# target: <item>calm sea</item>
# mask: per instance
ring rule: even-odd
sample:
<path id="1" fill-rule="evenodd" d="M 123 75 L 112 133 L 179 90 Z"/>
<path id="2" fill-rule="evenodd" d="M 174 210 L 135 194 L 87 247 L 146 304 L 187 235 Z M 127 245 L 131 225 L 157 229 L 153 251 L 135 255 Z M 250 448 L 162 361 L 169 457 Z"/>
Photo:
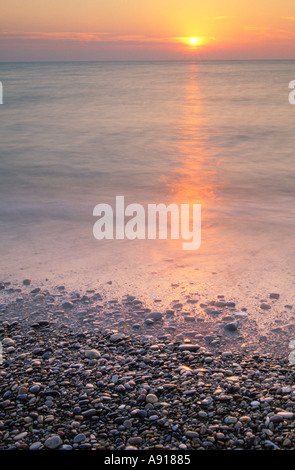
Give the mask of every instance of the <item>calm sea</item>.
<path id="1" fill-rule="evenodd" d="M 112 294 L 133 293 L 152 299 L 170 299 L 180 295 L 171 289 L 171 284 L 179 284 L 182 296 L 191 291 L 201 293 L 205 296 L 220 294 L 243 298 L 261 298 L 276 290 L 291 302 L 294 297 L 295 236 L 295 107 L 288 103 L 288 83 L 295 78 L 295 61 L 236 61 L 232 62 L 136 62 L 36 63 L 0 64 L 0 77 L 4 91 L 4 104 L 0 106 L 0 250 L 1 278 L 6 281 L 25 278 L 80 287 L 102 287 L 112 280 Z M 182 251 L 181 242 L 169 240 L 96 240 L 93 236 L 93 207 L 101 202 L 114 205 L 116 195 L 125 195 L 126 203 L 202 203 L 202 247 L 194 252 Z"/>

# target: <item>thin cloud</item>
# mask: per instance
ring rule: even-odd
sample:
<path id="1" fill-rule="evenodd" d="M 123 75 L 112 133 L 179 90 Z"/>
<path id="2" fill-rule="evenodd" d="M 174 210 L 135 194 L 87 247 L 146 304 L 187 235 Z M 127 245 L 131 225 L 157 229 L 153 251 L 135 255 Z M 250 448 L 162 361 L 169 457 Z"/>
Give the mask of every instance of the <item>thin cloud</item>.
<path id="1" fill-rule="evenodd" d="M 134 35 L 118 36 L 107 33 L 87 32 L 15 32 L 0 32 L 0 40 L 17 41 L 61 42 L 78 43 L 117 43 L 122 45 L 127 44 L 142 44 L 158 42 L 165 42 L 170 39 L 164 38 L 150 38 L 139 35 Z"/>
<path id="2" fill-rule="evenodd" d="M 245 28 L 244 26 L 244 30 L 249 31 L 268 31 L 271 29 L 267 27 L 246 26 Z"/>
<path id="3" fill-rule="evenodd" d="M 258 34 L 260 33 L 264 38 L 279 39 L 289 39 L 295 37 L 295 32 L 282 29 L 273 29 L 268 27 L 260 26 L 262 27 L 256 26 L 248 26 L 244 27 L 245 32 L 246 31 L 255 32 Z"/>
<path id="4" fill-rule="evenodd" d="M 206 17 L 200 18 L 203 20 L 219 20 L 232 19 L 235 17 L 231 16 L 217 16 L 213 17 Z"/>
<path id="5" fill-rule="evenodd" d="M 0 38 L 4 39 L 19 40 L 41 40 L 64 41 L 80 41 L 84 42 L 91 41 L 100 41 L 106 38 L 108 35 L 107 33 L 69 32 L 15 32 L 13 31 L 9 32 L 5 31 L 0 33 Z"/>
<path id="6" fill-rule="evenodd" d="M 128 35 L 122 36 L 116 35 L 112 35 L 108 33 L 86 32 L 18 32 L 12 31 L 0 32 L 0 40 L 23 41 L 25 40 L 30 41 L 51 41 L 85 43 L 97 43 L 110 44 L 115 43 L 120 45 L 129 44 L 139 45 L 179 43 L 183 42 L 189 38 L 177 37 L 158 37 L 158 38 L 139 35 Z M 199 42 L 203 43 L 212 38 L 206 37 L 198 37 Z"/>

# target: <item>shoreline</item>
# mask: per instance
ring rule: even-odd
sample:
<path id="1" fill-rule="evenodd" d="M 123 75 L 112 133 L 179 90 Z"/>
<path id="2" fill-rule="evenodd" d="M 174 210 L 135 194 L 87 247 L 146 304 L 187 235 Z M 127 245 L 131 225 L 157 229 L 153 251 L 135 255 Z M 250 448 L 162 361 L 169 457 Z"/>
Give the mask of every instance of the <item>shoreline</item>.
<path id="1" fill-rule="evenodd" d="M 164 291 L 162 297 L 147 300 L 147 296 L 143 297 L 127 293 L 123 294 L 111 280 L 103 283 L 96 288 L 92 287 L 76 289 L 71 286 L 50 284 L 48 279 L 32 283 L 31 279 L 25 279 L 21 282 L 11 281 L 0 281 L 0 325 L 4 321 L 19 321 L 27 328 L 37 320 L 48 320 L 53 323 L 62 322 L 74 329 L 84 326 L 90 329 L 99 328 L 103 330 L 113 329 L 132 336 L 152 336 L 155 341 L 165 338 L 178 342 L 188 341 L 197 343 L 211 352 L 234 350 L 270 355 L 282 359 L 287 359 L 290 353 L 289 344 L 295 340 L 295 326 L 293 305 L 289 305 L 278 293 L 265 293 L 264 297 L 246 295 L 243 300 L 220 294 L 211 297 L 201 291 L 191 293 L 184 291 L 179 293 L 180 285 L 171 283 L 171 289 L 175 290 L 174 301 L 170 291 L 170 302 L 166 300 Z"/>
<path id="2" fill-rule="evenodd" d="M 187 328 L 181 332 L 179 320 L 184 318 L 177 310 L 152 311 L 132 295 L 126 296 L 121 300 L 106 300 L 100 292 L 68 293 L 61 285 L 51 292 L 32 287 L 27 279 L 27 286 L 1 285 L 0 328 L 3 350 L 3 363 L 0 367 L 0 450 L 12 449 L 123 450 L 218 450 L 239 449 L 244 450 L 295 449 L 294 425 L 295 407 L 294 367 L 289 363 L 285 353 L 274 348 L 255 350 L 243 344 L 246 329 L 249 335 L 253 326 L 248 317 L 239 317 L 237 329 L 224 327 L 236 321 L 223 322 L 218 334 L 213 332 L 202 322 L 187 320 L 182 323 Z M 203 308 L 220 309 L 227 313 L 237 311 L 237 306 L 225 299 L 219 299 Z"/>

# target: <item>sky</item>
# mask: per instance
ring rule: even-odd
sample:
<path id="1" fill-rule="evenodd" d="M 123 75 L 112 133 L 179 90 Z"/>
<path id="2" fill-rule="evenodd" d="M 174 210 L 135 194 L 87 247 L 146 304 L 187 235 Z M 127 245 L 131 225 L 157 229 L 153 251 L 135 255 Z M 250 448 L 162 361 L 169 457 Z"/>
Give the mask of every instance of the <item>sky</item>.
<path id="1" fill-rule="evenodd" d="M 175 60 L 200 59 L 204 60 L 295 59 L 295 11 L 294 0 L 192 0 L 1 0 L 0 11 L 0 61 L 105 60 Z"/>

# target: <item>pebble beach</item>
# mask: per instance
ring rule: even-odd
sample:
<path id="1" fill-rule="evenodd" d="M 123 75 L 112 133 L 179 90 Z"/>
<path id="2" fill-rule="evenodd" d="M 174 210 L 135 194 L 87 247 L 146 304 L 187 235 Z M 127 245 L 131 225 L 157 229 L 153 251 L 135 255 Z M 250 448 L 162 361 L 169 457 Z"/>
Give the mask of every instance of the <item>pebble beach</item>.
<path id="1" fill-rule="evenodd" d="M 0 450 L 182 450 L 295 450 L 295 403 L 294 366 L 288 359 L 288 343 L 277 339 L 278 330 L 265 337 L 255 334 L 255 324 L 247 316 L 247 308 L 221 297 L 210 301 L 190 300 L 189 306 L 202 308 L 213 321 L 201 321 L 183 306 L 153 310 L 131 295 L 111 300 L 95 290 L 84 292 L 68 292 L 63 285 L 48 289 L 33 286 L 28 278 L 19 283 L 1 282 L 0 325 L 2 352 L 0 371 Z M 278 295 L 270 294 L 267 305 L 278 300 Z"/>

